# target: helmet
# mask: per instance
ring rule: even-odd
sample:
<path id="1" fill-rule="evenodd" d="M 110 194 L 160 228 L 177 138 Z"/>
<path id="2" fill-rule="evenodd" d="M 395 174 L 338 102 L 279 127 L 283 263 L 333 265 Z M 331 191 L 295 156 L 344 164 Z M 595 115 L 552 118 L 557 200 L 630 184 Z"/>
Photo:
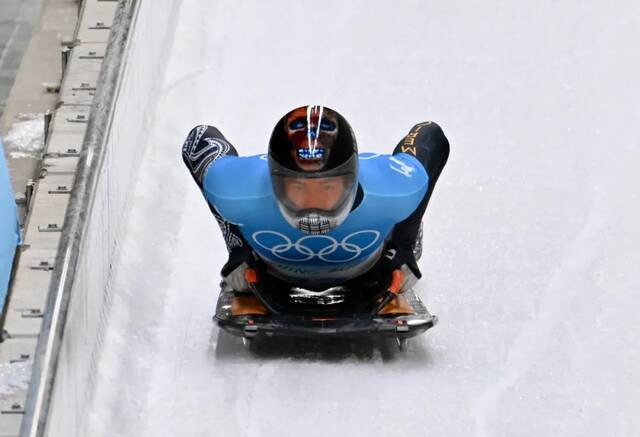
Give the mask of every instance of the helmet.
<path id="1" fill-rule="evenodd" d="M 304 106 L 292 110 L 280 119 L 273 130 L 269 144 L 268 162 L 275 197 L 281 212 L 286 220 L 294 227 L 304 233 L 313 235 L 324 234 L 341 224 L 349 214 L 356 196 L 358 161 L 356 140 L 349 124 L 338 112 L 322 106 Z"/>

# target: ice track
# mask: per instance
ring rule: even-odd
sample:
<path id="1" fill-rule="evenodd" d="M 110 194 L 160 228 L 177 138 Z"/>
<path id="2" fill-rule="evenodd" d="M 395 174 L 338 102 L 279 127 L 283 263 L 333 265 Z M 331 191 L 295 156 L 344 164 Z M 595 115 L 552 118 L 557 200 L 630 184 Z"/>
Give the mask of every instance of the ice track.
<path id="1" fill-rule="evenodd" d="M 92 436 L 361 436 L 634 436 L 640 428 L 640 339 L 636 327 L 640 308 L 639 185 L 640 60 L 636 52 L 640 33 L 640 4 L 631 1 L 610 5 L 589 1 L 518 3 L 326 1 L 319 3 L 280 0 L 275 2 L 183 0 L 174 42 L 167 48 L 164 87 L 144 129 L 150 145 L 142 163 L 127 228 L 114 269 L 113 296 L 95 392 L 83 435 Z M 362 151 L 389 152 L 416 121 L 436 120 L 448 135 L 453 150 L 425 217 L 425 253 L 421 265 L 425 277 L 419 288 L 426 304 L 440 317 L 440 324 L 399 354 L 392 343 L 264 341 L 248 352 L 235 340 L 220 333 L 211 323 L 225 248 L 216 223 L 180 159 L 179 149 L 190 128 L 201 123 L 217 125 L 242 154 L 263 153 L 273 124 L 288 108 L 318 102 L 339 110 L 352 122 Z"/>

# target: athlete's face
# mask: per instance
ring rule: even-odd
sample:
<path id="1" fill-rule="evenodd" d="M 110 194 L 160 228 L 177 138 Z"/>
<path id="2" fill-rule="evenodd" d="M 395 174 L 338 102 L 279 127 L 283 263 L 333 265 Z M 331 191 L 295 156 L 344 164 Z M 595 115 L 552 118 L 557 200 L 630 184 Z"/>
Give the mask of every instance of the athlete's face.
<path id="1" fill-rule="evenodd" d="M 336 140 L 338 133 L 338 122 L 337 117 L 333 111 L 317 106 L 297 108 L 286 117 L 285 130 L 290 141 L 294 146 L 291 152 L 292 158 L 302 171 L 314 171 L 321 170 L 328 160 L 331 149 Z"/>
<path id="2" fill-rule="evenodd" d="M 343 195 L 345 189 L 343 176 L 336 176 L 334 177 L 305 179 L 295 178 L 289 178 L 285 179 L 285 192 L 288 198 L 295 206 L 301 210 L 311 209 L 330 210 L 334 208 Z"/>

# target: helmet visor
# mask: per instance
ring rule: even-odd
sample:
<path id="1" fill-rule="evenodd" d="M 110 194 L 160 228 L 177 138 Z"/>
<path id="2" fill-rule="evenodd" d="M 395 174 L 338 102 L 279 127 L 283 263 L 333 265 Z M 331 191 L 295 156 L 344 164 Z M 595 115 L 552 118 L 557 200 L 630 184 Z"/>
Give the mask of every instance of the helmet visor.
<path id="1" fill-rule="evenodd" d="M 357 156 L 354 155 L 350 160 L 331 170 L 320 172 L 299 172 L 283 167 L 272 160 L 272 179 L 275 195 L 281 208 L 287 219 L 298 219 L 312 213 L 317 213 L 329 218 L 345 217 L 352 205 L 357 185 L 356 176 Z"/>

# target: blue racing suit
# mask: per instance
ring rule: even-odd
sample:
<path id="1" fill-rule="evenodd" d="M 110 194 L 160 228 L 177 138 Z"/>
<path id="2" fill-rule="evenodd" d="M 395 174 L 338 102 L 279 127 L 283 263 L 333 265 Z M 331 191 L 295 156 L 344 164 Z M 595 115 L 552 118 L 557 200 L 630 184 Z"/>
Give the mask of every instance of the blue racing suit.
<path id="1" fill-rule="evenodd" d="M 237 151 L 215 127 L 199 125 L 190 132 L 182 150 L 183 159 L 203 193 L 222 230 L 230 255 L 222 273 L 229 272 L 244 261 L 251 262 L 252 257 L 265 265 L 268 273 L 290 283 L 301 285 L 326 286 L 338 285 L 362 276 L 371 271 L 391 270 L 407 263 L 416 275 L 420 275 L 413 253 L 413 249 L 424 212 L 436 181 L 448 157 L 449 144 L 440 127 L 432 121 L 416 125 L 400 142 L 391 155 L 364 153 L 359 155 L 358 191 L 352 210 L 345 221 L 327 234 L 313 235 L 304 234 L 290 225 L 281 214 L 274 197 L 266 155 L 239 157 Z"/>

